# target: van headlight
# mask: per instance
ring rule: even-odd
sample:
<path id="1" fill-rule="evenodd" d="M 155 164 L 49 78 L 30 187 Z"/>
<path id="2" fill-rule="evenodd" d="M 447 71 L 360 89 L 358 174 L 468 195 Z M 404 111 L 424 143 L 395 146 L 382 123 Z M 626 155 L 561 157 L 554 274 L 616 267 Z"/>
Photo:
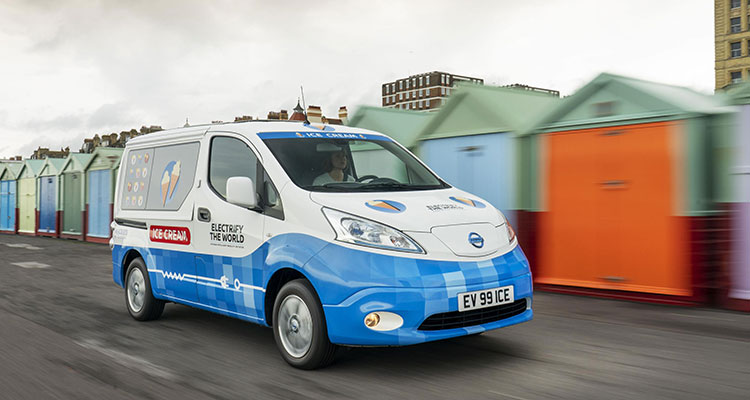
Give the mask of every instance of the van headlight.
<path id="1" fill-rule="evenodd" d="M 515 231 L 508 220 L 500 210 L 497 210 L 497 211 L 501 218 L 504 222 L 505 228 L 507 231 L 508 238 L 509 240 L 509 244 L 512 244 L 516 238 L 516 233 Z"/>
<path id="2" fill-rule="evenodd" d="M 322 208 L 323 212 L 336 233 L 336 240 L 349 243 L 385 249 L 414 253 L 426 253 L 423 249 L 412 239 L 398 230 L 385 225 L 350 214 L 326 208 Z"/>

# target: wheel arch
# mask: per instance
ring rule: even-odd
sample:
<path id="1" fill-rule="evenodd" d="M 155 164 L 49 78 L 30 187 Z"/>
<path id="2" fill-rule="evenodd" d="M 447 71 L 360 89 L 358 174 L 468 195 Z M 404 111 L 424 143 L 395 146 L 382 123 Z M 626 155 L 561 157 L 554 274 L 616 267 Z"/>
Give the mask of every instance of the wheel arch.
<path id="1" fill-rule="evenodd" d="M 316 296 L 320 299 L 318 292 L 312 280 L 301 271 L 291 267 L 282 267 L 273 273 L 266 284 L 266 289 L 264 299 L 264 318 L 266 325 L 273 326 L 273 309 L 276 298 L 282 287 L 287 283 L 293 280 L 299 279 L 303 279 L 310 283 Z"/>
<path id="2" fill-rule="evenodd" d="M 124 284 L 127 271 L 129 265 L 134 259 L 138 258 L 142 258 L 145 264 L 145 259 L 142 254 L 138 250 L 134 249 L 129 249 L 124 255 L 122 259 L 121 267 L 121 280 Z"/>

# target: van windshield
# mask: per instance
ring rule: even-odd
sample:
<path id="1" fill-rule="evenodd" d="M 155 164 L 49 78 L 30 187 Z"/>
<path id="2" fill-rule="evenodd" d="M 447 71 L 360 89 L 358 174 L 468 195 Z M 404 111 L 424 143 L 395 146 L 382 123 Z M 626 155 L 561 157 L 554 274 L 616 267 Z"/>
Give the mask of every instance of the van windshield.
<path id="1" fill-rule="evenodd" d="M 420 162 L 389 138 L 373 135 L 338 134 L 332 135 L 308 134 L 314 137 L 301 134 L 287 135 L 286 134 L 261 134 L 261 138 L 295 184 L 304 189 L 314 191 L 345 192 L 430 190 L 450 187 L 427 169 Z M 341 137 L 357 137 L 357 139 L 339 138 Z M 333 139 L 329 136 L 340 136 Z"/>

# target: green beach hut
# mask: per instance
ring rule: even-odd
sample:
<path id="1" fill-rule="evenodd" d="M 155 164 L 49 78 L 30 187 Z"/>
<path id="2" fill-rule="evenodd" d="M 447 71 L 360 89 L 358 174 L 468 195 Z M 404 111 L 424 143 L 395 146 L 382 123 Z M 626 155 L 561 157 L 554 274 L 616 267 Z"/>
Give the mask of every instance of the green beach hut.
<path id="1" fill-rule="evenodd" d="M 418 138 L 419 134 L 426 124 L 435 114 L 389 108 L 362 106 L 355 113 L 349 121 L 348 126 L 372 130 L 386 134 L 411 151 L 417 154 Z M 370 143 L 355 144 L 351 147 L 354 164 L 367 173 L 379 176 L 386 176 L 398 179 L 405 178 L 405 171 L 394 171 L 394 165 L 403 165 L 399 163 L 389 165 L 383 162 L 384 158 L 382 153 L 387 151 L 377 145 Z"/>
<path id="2" fill-rule="evenodd" d="M 37 220 L 36 216 L 37 210 L 37 178 L 46 160 L 25 160 L 19 172 L 17 182 L 18 220 L 18 233 L 25 235 L 36 235 Z"/>
<path id="3" fill-rule="evenodd" d="M 62 230 L 60 237 L 65 238 L 83 240 L 83 231 L 85 215 L 85 178 L 84 171 L 85 167 L 94 156 L 91 154 L 79 153 L 71 153 L 62 168 L 61 180 L 62 206 Z"/>

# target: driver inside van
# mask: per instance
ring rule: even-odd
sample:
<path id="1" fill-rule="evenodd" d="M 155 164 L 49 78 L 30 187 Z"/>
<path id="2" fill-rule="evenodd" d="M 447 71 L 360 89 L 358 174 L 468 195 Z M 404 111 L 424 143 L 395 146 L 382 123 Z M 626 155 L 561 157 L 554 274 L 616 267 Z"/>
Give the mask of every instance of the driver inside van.
<path id="1" fill-rule="evenodd" d="M 327 171 L 314 179 L 313 184 L 315 186 L 321 186 L 328 183 L 341 182 L 355 182 L 354 178 L 344 172 L 347 166 L 348 159 L 343 150 L 340 149 L 331 153 L 329 157 L 325 158 L 323 166 L 323 170 Z"/>

